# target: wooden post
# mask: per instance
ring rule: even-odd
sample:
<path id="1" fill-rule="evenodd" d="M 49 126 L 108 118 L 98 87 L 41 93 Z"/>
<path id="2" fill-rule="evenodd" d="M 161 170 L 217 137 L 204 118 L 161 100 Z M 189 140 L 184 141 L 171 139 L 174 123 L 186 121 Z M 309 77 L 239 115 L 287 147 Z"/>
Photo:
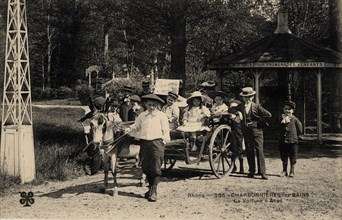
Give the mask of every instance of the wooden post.
<path id="1" fill-rule="evenodd" d="M 254 87 L 256 92 L 255 99 L 255 103 L 259 104 L 259 94 L 260 90 L 259 88 L 260 84 L 259 80 L 261 73 L 257 70 L 253 72 L 254 80 Z"/>
<path id="2" fill-rule="evenodd" d="M 221 70 L 216 70 L 216 79 L 217 83 L 216 90 L 222 91 L 222 79 L 223 71 Z"/>
<path id="3" fill-rule="evenodd" d="M 316 73 L 317 79 L 317 139 L 320 144 L 322 143 L 322 101 L 321 92 L 322 88 L 321 81 L 322 74 L 321 73 L 321 69 L 319 69 L 317 75 Z"/>
<path id="4" fill-rule="evenodd" d="M 287 97 L 290 102 L 292 100 L 291 85 L 291 74 L 289 71 L 287 74 L 287 83 L 288 97 Z"/>

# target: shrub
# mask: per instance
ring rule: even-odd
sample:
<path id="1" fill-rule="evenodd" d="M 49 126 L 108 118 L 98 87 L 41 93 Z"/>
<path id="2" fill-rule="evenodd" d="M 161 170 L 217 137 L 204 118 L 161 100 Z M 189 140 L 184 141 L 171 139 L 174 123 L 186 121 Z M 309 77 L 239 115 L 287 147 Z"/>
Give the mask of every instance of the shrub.
<path id="1" fill-rule="evenodd" d="M 21 181 L 20 177 L 16 177 L 10 176 L 6 174 L 2 173 L 0 173 L 0 196 L 4 195 L 7 191 L 8 193 L 8 189 L 12 188 L 20 184 L 21 182 Z"/>
<path id="2" fill-rule="evenodd" d="M 65 145 L 54 144 L 50 145 L 41 145 L 36 148 L 40 149 L 35 151 L 37 179 L 54 180 L 65 180 L 80 176 L 84 174 L 81 164 L 78 164 L 74 158 L 72 159 L 68 158 L 75 153 L 76 147 L 75 145 Z"/>
<path id="3" fill-rule="evenodd" d="M 82 105 L 88 105 L 89 97 L 91 96 L 92 92 L 93 89 L 87 85 L 85 84 L 81 84 L 76 86 L 76 93 L 79 99 L 79 100 Z"/>
<path id="4" fill-rule="evenodd" d="M 57 97 L 55 98 L 61 99 L 68 98 L 73 96 L 73 90 L 71 88 L 63 86 L 62 86 L 58 88 L 56 92 Z"/>
<path id="5" fill-rule="evenodd" d="M 45 88 L 43 91 L 43 88 L 38 87 L 34 87 L 31 91 L 32 99 L 35 100 L 40 101 L 38 100 L 50 99 L 54 98 L 56 94 L 56 91 L 54 89 L 50 88 Z"/>

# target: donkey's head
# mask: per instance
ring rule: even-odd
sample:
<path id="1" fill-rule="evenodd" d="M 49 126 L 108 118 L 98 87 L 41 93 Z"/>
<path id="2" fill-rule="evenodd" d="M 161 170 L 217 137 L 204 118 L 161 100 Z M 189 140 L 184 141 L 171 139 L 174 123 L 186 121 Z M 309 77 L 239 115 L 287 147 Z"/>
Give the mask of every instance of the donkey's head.
<path id="1" fill-rule="evenodd" d="M 92 140 L 94 145 L 98 147 L 102 147 L 103 144 L 106 144 L 112 142 L 114 136 L 112 127 L 111 123 L 103 113 L 99 113 L 97 114 L 92 117 L 90 125 L 91 125 L 91 132 L 93 140 Z"/>

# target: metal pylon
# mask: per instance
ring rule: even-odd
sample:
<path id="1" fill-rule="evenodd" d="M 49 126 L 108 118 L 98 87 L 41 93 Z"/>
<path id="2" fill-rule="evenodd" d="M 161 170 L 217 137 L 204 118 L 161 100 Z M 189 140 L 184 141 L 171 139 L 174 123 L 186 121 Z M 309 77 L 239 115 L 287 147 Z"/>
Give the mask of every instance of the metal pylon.
<path id="1" fill-rule="evenodd" d="M 1 151 L 0 164 L 2 173 L 15 176 L 20 176 L 22 182 L 29 182 L 35 178 L 34 146 L 32 120 L 32 110 L 31 95 L 28 38 L 26 11 L 26 0 L 8 0 L 6 43 L 5 62 L 4 81 L 2 109 Z"/>

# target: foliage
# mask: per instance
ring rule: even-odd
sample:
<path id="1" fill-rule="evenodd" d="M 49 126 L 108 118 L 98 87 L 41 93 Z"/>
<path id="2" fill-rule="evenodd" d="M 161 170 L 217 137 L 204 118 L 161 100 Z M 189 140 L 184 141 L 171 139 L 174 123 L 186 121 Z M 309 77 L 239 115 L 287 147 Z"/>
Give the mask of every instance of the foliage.
<path id="1" fill-rule="evenodd" d="M 70 155 L 75 154 L 75 145 L 65 144 L 67 145 L 62 145 L 57 143 L 46 146 L 47 145 L 42 145 L 38 143 L 35 148 L 36 166 L 36 174 L 37 172 L 36 178 L 38 182 L 45 180 L 65 180 L 79 176 L 83 174 L 82 166 L 76 162 L 76 158 L 69 159 Z"/>
<path id="2" fill-rule="evenodd" d="M 1 172 L 0 173 L 0 196 L 4 195 L 6 193 L 9 188 L 14 188 L 21 183 L 21 179 L 18 177 L 14 177 Z"/>
<path id="3" fill-rule="evenodd" d="M 48 88 L 44 89 L 40 87 L 33 87 L 31 91 L 32 99 L 35 100 L 41 100 L 52 99 L 56 97 L 56 90 L 51 88 Z"/>
<path id="4" fill-rule="evenodd" d="M 84 105 L 88 105 L 89 103 L 89 97 L 91 96 L 93 89 L 91 88 L 86 84 L 81 84 L 76 86 L 76 91 L 77 97 L 78 97 L 81 104 Z"/>
<path id="5" fill-rule="evenodd" d="M 74 93 L 72 89 L 68 87 L 64 86 L 59 87 L 56 91 L 56 98 L 61 99 L 63 99 L 73 97 Z"/>

